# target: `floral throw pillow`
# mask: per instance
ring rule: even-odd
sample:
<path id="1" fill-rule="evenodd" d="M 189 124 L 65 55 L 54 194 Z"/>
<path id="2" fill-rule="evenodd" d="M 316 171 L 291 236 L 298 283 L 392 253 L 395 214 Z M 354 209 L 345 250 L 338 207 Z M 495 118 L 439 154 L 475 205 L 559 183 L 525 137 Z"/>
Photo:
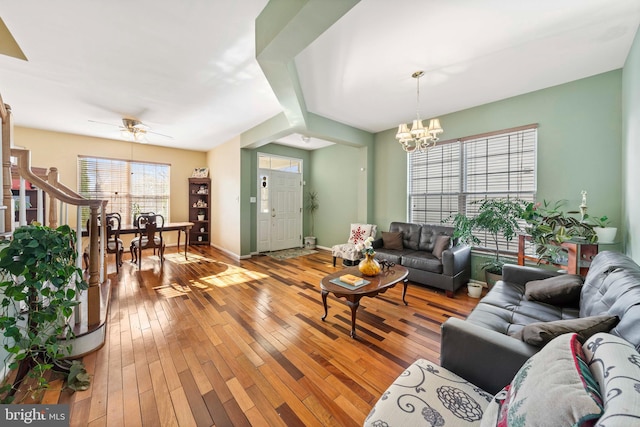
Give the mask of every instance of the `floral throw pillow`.
<path id="1" fill-rule="evenodd" d="M 603 402 L 597 385 L 586 362 L 582 346 L 578 339 L 578 334 L 563 334 L 553 340 L 538 353 L 533 356 L 522 366 L 509 385 L 494 397 L 492 408 L 488 409 L 482 421 L 482 426 L 525 426 L 529 427 L 568 426 L 585 427 L 594 425 L 603 412 Z"/>
<path id="2" fill-rule="evenodd" d="M 372 229 L 372 225 L 368 224 L 351 224 L 350 236 L 348 242 L 354 244 L 362 243 L 371 235 Z"/>

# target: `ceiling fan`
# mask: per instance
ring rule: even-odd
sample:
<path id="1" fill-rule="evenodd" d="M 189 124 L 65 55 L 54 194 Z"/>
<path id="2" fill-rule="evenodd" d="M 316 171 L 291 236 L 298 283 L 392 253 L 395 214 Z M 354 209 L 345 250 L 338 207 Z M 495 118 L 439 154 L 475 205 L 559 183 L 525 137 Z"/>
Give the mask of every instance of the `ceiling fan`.
<path id="1" fill-rule="evenodd" d="M 136 119 L 124 118 L 122 120 L 123 126 L 92 120 L 88 120 L 91 122 L 104 124 L 112 126 L 117 126 L 119 127 L 122 138 L 126 140 L 138 142 L 147 142 L 146 137 L 147 134 L 153 134 L 167 138 L 174 139 L 171 136 L 151 131 L 151 128 L 147 125 Z"/>

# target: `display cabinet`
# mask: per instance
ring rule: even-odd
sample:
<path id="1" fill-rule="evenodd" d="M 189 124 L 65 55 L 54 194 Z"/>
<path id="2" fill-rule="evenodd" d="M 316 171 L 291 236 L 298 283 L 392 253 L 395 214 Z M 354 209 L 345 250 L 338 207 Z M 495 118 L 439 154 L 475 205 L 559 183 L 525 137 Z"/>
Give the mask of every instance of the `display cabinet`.
<path id="1" fill-rule="evenodd" d="M 210 178 L 189 178 L 189 221 L 195 224 L 190 231 L 189 241 L 191 245 L 210 245 L 210 190 L 211 182 Z"/>
<path id="2" fill-rule="evenodd" d="M 46 223 L 46 193 L 38 188 L 29 181 L 25 181 L 26 220 L 27 225 L 38 219 L 37 214 L 39 206 L 39 203 L 42 203 L 43 212 L 42 217 L 42 224 Z M 12 196 L 15 201 L 14 221 L 19 222 L 19 198 L 20 180 L 15 166 L 12 166 L 12 186 L 11 188 Z M 42 172 L 40 168 L 31 168 L 36 172 Z M 41 192 L 41 199 L 39 202 L 38 192 Z"/>

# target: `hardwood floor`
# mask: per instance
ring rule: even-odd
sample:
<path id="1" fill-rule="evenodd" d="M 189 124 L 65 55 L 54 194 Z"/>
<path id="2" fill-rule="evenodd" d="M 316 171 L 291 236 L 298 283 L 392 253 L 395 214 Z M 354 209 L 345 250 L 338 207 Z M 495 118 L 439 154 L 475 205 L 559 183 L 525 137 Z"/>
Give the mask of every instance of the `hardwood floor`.
<path id="1" fill-rule="evenodd" d="M 454 299 L 446 298 L 443 292 L 411 284 L 407 292 L 408 307 L 402 304 L 400 285 L 375 298 L 364 298 L 358 310 L 356 340 L 349 338 L 351 313 L 345 302 L 329 295 L 329 315 L 324 323 L 319 283 L 322 277 L 336 270 L 327 251 L 283 261 L 266 256 L 255 256 L 249 260 L 235 261 L 213 247 L 191 247 L 188 261 L 174 250 L 168 249 L 163 270 L 156 258 L 145 254 L 140 271 L 126 259 L 119 276 L 111 273 L 112 295 L 106 345 L 83 359 L 93 378 L 89 391 L 60 395 L 59 403 L 71 403 L 71 426 L 360 426 L 374 403 L 395 378 L 418 357 L 438 362 L 441 323 L 451 316 L 464 318 L 479 301 L 466 296 L 466 288 L 460 289 Z"/>

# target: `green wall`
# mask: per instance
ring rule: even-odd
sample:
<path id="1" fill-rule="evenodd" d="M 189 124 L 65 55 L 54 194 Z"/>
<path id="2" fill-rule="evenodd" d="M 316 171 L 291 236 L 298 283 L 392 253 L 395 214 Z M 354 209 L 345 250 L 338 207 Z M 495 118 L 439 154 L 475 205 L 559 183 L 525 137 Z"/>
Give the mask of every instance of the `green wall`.
<path id="1" fill-rule="evenodd" d="M 534 123 L 538 123 L 538 200 L 567 200 L 566 209 L 576 209 L 580 202 L 582 189 L 588 192 L 589 214 L 611 217 L 614 226 L 622 227 L 622 69 L 450 114 L 440 117 L 445 131 L 441 139 L 451 139 Z M 242 255 L 254 252 L 256 223 L 255 204 L 249 204 L 244 195 L 256 196 L 256 151 L 304 159 L 305 192 L 312 189 L 318 192 L 320 207 L 316 215 L 315 233 L 319 247 L 328 247 L 346 240 L 350 222 L 373 222 L 382 231 L 387 230 L 391 221 L 404 221 L 407 217 L 406 189 L 407 185 L 406 155 L 394 138 L 395 128 L 374 135 L 374 143 L 361 147 L 339 144 L 311 152 L 273 144 L 246 151 L 251 154 L 243 155 L 243 208 L 250 209 L 249 220 L 242 232 Z M 305 211 L 304 230 L 308 234 L 309 217 Z"/>
<path id="2" fill-rule="evenodd" d="M 567 199 L 566 207 L 576 209 L 580 203 L 582 189 L 588 192 L 589 213 L 611 217 L 614 226 L 620 226 L 622 190 L 621 155 L 621 69 L 580 80 L 450 114 L 440 117 L 445 132 L 440 138 L 446 140 L 534 123 L 539 123 L 537 171 L 538 189 L 538 200 L 554 200 Z M 375 135 L 374 222 L 383 230 L 388 229 L 390 221 L 407 219 L 406 182 L 406 155 L 394 138 L 395 130 L 393 129 Z"/>
<path id="3" fill-rule="evenodd" d="M 640 239 L 636 238 L 640 235 L 640 193 L 637 186 L 640 182 L 640 169 L 639 165 L 640 157 L 640 30 L 638 30 L 622 72 L 622 102 L 623 118 L 622 123 L 623 157 L 623 235 L 626 253 L 640 264 Z"/>
<path id="4" fill-rule="evenodd" d="M 329 247 L 339 243 L 345 243 L 349 235 L 349 224 L 359 222 L 367 222 L 366 203 L 362 198 L 362 181 L 366 179 L 367 168 L 365 159 L 361 159 L 361 151 L 366 149 L 337 144 L 312 152 L 312 160 L 311 187 L 318 192 L 320 207 L 316 216 L 315 230 L 317 237 L 318 246 Z M 364 189 L 364 197 L 368 193 Z"/>

